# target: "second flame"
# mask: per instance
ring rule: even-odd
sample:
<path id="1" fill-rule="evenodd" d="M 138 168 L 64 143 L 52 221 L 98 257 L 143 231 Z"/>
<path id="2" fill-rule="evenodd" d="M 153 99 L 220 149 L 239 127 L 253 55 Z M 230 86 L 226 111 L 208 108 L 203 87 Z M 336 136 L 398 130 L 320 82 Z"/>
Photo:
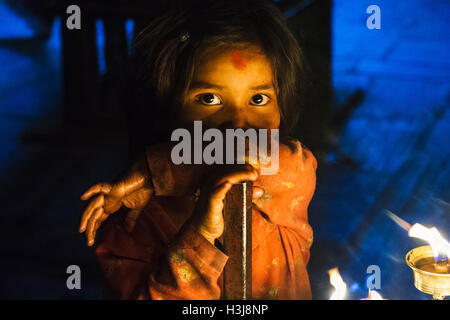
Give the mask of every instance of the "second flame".
<path id="1" fill-rule="evenodd" d="M 441 260 L 446 260 L 450 258 L 450 244 L 446 241 L 435 227 L 427 228 L 420 224 L 416 223 L 409 229 L 408 234 L 411 237 L 419 238 L 428 242 L 432 250 L 434 257 L 436 261 Z"/>
<path id="2" fill-rule="evenodd" d="M 345 282 L 343 280 L 341 276 L 337 267 L 334 268 L 329 270 L 328 269 L 329 278 L 330 276 L 330 281 L 331 285 L 335 288 L 335 292 L 331 295 L 330 300 L 343 300 L 345 297 L 347 290 L 347 286 Z"/>

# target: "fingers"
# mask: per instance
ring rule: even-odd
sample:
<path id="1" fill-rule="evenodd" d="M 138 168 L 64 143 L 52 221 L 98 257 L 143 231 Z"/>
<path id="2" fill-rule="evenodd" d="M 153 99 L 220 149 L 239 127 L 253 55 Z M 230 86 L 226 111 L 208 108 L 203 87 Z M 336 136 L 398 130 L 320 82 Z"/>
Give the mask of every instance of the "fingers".
<path id="1" fill-rule="evenodd" d="M 154 192 L 152 189 L 146 188 L 141 188 L 124 197 L 122 201 L 123 205 L 131 209 L 142 209 L 148 202 L 152 196 Z"/>
<path id="2" fill-rule="evenodd" d="M 81 233 L 85 232 L 88 222 L 96 209 L 100 207 L 103 207 L 104 203 L 104 198 L 103 193 L 92 200 L 91 201 L 88 206 L 85 210 L 82 216 L 80 224 L 79 231 Z"/>
<path id="3" fill-rule="evenodd" d="M 106 193 L 106 194 L 110 192 L 112 188 L 112 186 L 110 183 L 102 182 L 104 183 L 99 183 L 92 186 L 81 196 L 81 200 L 86 200 L 93 196 L 94 195 L 100 193 Z"/>
<path id="4" fill-rule="evenodd" d="M 232 188 L 232 184 L 227 182 L 214 189 L 212 193 L 212 198 L 218 200 L 223 200 L 225 197 L 228 191 Z M 253 186 L 253 190 L 252 199 L 257 199 L 261 198 L 264 194 L 265 190 L 261 187 Z"/>
<path id="5" fill-rule="evenodd" d="M 220 185 L 213 189 L 211 196 L 211 199 L 214 200 L 218 200 L 222 201 L 225 197 L 228 191 L 231 189 L 232 185 L 231 183 L 227 182 L 226 182 L 221 185 Z"/>
<path id="6" fill-rule="evenodd" d="M 249 165 L 245 165 L 240 167 L 236 170 L 237 169 L 233 169 L 234 171 L 228 173 L 223 176 L 217 181 L 216 186 L 224 184 L 226 182 L 233 184 L 236 184 L 245 181 L 254 181 L 257 179 L 259 175 L 258 170 Z"/>
<path id="7" fill-rule="evenodd" d="M 262 197 L 265 191 L 263 190 L 265 189 L 255 186 L 253 186 L 253 193 L 252 198 L 254 199 L 258 199 Z"/>
<path id="8" fill-rule="evenodd" d="M 92 242 L 88 242 L 88 246 L 92 246 L 94 244 L 97 231 L 103 222 L 108 218 L 108 214 L 105 214 L 103 211 L 103 213 L 99 219 L 95 222 L 95 226 L 93 231 L 93 235 L 90 239 L 92 240 Z"/>
<path id="9" fill-rule="evenodd" d="M 105 220 L 108 219 L 108 215 L 103 212 L 102 216 L 95 222 L 95 226 L 92 238 L 92 242 L 91 245 L 93 245 L 95 240 L 95 236 L 97 235 L 97 231 Z"/>
<path id="10" fill-rule="evenodd" d="M 244 181 L 254 181 L 258 178 L 259 174 L 256 169 L 249 165 L 244 165 L 240 166 L 228 167 L 227 166 L 225 175 L 222 171 L 220 176 L 212 186 L 207 188 L 209 196 L 210 201 L 211 201 L 210 205 L 216 206 L 219 202 L 223 201 L 228 191 L 231 189 L 232 185 L 237 184 Z"/>
<path id="11" fill-rule="evenodd" d="M 94 243 L 96 230 L 97 230 L 96 225 L 98 221 L 99 223 L 101 217 L 104 212 L 103 207 L 101 207 L 96 209 L 93 216 L 90 220 L 88 225 L 86 234 L 87 238 L 87 245 L 91 247 Z"/>

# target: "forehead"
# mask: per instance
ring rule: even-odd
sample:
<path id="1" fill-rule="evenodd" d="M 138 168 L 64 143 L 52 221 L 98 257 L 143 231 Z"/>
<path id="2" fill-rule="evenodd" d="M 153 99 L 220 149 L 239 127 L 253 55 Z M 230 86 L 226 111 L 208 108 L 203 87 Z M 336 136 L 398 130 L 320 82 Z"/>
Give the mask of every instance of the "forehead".
<path id="1" fill-rule="evenodd" d="M 218 82 L 223 82 L 231 78 L 238 79 L 252 79 L 256 81 L 272 81 L 273 77 L 272 68 L 269 60 L 259 47 L 240 47 L 226 47 L 214 50 L 207 50 L 201 54 L 196 64 L 194 72 L 194 80 L 206 80 Z"/>

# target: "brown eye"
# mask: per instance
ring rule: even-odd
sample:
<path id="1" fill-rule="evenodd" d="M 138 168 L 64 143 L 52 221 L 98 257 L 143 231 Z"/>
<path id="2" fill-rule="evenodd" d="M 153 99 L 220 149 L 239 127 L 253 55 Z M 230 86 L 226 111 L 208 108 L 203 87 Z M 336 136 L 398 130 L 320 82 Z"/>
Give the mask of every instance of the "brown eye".
<path id="1" fill-rule="evenodd" d="M 217 105 L 221 103 L 220 99 L 214 94 L 210 93 L 209 93 L 198 96 L 200 97 L 196 100 L 205 105 Z"/>
<path id="2" fill-rule="evenodd" d="M 264 105 L 268 103 L 269 99 L 266 95 L 258 94 L 257 94 L 252 97 L 251 102 L 252 105 L 256 105 L 260 106 Z"/>

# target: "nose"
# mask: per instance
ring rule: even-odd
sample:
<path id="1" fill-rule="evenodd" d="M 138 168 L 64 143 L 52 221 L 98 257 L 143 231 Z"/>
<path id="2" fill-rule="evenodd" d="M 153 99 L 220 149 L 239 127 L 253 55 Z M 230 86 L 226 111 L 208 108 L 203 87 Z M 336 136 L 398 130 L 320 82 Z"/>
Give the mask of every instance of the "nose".
<path id="1" fill-rule="evenodd" d="M 246 128 L 249 124 L 248 123 L 248 116 L 246 111 L 244 107 L 237 105 L 230 105 L 226 107 L 226 112 L 224 115 L 224 120 L 222 123 L 221 128 L 224 129 Z"/>

